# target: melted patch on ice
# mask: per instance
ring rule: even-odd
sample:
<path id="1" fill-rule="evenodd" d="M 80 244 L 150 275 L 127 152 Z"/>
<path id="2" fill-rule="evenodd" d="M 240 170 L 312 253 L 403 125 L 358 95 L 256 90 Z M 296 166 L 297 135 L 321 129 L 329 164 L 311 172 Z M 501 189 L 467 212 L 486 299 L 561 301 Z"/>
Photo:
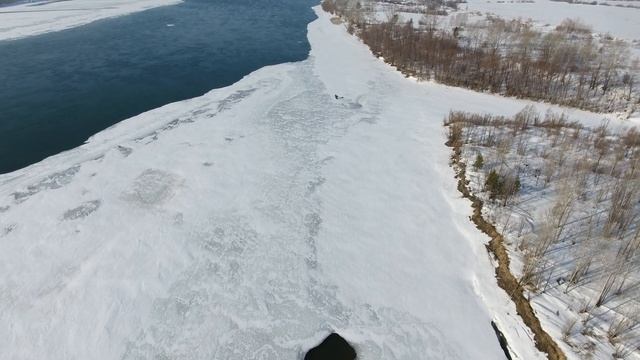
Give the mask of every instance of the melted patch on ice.
<path id="1" fill-rule="evenodd" d="M 74 220 L 83 218 L 88 216 L 94 212 L 98 210 L 102 203 L 101 200 L 91 200 L 93 201 L 88 201 L 75 208 L 67 210 L 62 217 L 63 220 Z"/>
<path id="2" fill-rule="evenodd" d="M 71 182 L 80 169 L 80 164 L 59 172 L 53 173 L 40 181 L 32 185 L 29 185 L 25 191 L 18 191 L 13 193 L 14 200 L 16 203 L 20 203 L 26 200 L 33 195 L 43 190 L 53 189 L 57 189 L 67 185 Z"/>
<path id="3" fill-rule="evenodd" d="M 118 145 L 117 148 L 120 153 L 125 157 L 128 157 L 133 151 L 133 149 L 132 148 L 120 145 Z"/>
<path id="4" fill-rule="evenodd" d="M 174 194 L 176 186 L 180 183 L 180 178 L 176 175 L 162 170 L 154 169 L 147 169 L 136 178 L 131 189 L 124 194 L 125 199 L 143 206 L 147 206 L 158 205 L 171 198 Z"/>

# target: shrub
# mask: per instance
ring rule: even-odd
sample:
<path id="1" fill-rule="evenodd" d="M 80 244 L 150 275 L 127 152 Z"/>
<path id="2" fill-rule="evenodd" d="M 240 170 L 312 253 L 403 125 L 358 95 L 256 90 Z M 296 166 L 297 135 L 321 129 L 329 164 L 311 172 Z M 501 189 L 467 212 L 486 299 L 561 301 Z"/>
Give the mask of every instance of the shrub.
<path id="1" fill-rule="evenodd" d="M 489 192 L 490 198 L 492 200 L 502 193 L 504 184 L 496 170 L 491 170 L 485 182 L 485 189 Z"/>
<path id="2" fill-rule="evenodd" d="M 483 157 L 481 153 L 477 153 L 477 154 L 474 164 L 473 162 L 473 166 L 476 171 L 482 169 L 482 168 L 484 165 L 484 161 Z"/>

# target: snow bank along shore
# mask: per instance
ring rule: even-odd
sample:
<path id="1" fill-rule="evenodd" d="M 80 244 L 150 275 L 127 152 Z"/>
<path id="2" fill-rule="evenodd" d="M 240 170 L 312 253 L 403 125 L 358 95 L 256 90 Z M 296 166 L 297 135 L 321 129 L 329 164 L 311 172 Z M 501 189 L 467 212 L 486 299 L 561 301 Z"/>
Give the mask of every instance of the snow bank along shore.
<path id="1" fill-rule="evenodd" d="M 87 24 L 97 20 L 129 14 L 157 7 L 178 4 L 182 0 L 71 0 L 65 1 L 28 3 L 0 8 L 0 40 L 10 40 L 62 30 Z"/>
<path id="2" fill-rule="evenodd" d="M 441 119 L 452 109 L 510 115 L 531 103 L 405 79 L 317 9 L 319 19 L 309 25 L 310 58 L 306 61 L 263 68 L 235 84 L 194 99 L 171 104 L 126 120 L 92 137 L 86 144 L 0 178 L 0 324 L 0 358 L 101 359 L 149 357 L 243 359 L 293 359 L 335 330 L 356 346 L 361 359 L 500 359 L 504 357 L 489 321 L 495 320 L 506 335 L 515 354 L 524 359 L 541 359 L 507 295 L 496 286 L 494 271 L 483 244 L 488 240 L 469 222 L 470 206 L 457 192 Z M 592 125 L 600 123 L 600 116 L 576 110 L 566 112 Z"/>

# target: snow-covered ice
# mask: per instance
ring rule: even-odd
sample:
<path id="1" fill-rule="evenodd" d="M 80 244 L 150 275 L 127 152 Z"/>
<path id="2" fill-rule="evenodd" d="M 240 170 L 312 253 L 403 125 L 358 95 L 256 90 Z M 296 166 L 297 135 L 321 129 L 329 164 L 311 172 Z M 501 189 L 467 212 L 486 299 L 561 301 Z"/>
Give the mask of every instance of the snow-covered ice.
<path id="1" fill-rule="evenodd" d="M 122 359 L 155 358 L 188 359 L 294 359 L 334 329 L 355 344 L 362 359 L 500 359 L 504 357 L 489 322 L 495 318 L 521 359 L 541 358 L 505 293 L 497 287 L 483 236 L 469 221 L 470 206 L 457 192 L 441 119 L 452 109 L 513 115 L 529 102 L 505 98 L 407 79 L 370 54 L 367 48 L 316 8 L 319 18 L 308 27 L 312 49 L 309 60 L 263 68 L 233 85 L 187 101 L 171 104 L 122 122 L 92 137 L 86 144 L 0 178 L 0 359 Z M 598 124 L 600 116 L 572 109 L 571 114 Z"/>
<path id="2" fill-rule="evenodd" d="M 62 30 L 87 24 L 97 20 L 129 14 L 161 6 L 179 4 L 183 0 L 67 0 L 65 1 L 45 1 L 22 4 L 0 8 L 0 41 L 14 39 Z"/>

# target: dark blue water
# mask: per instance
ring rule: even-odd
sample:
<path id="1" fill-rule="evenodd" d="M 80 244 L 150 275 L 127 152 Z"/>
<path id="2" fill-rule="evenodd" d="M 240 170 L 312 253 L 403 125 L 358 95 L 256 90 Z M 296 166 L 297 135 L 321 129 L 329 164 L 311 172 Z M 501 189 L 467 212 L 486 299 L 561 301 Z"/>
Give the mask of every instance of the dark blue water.
<path id="1" fill-rule="evenodd" d="M 183 4 L 155 9 L 114 19 L 105 20 L 68 30 L 15 41 L 0 41 L 0 174 L 30 165 L 47 157 L 82 144 L 90 136 L 124 119 L 171 102 L 199 96 L 211 89 L 230 85 L 249 73 L 266 65 L 303 60 L 308 56 L 309 46 L 306 36 L 306 25 L 315 18 L 310 8 L 318 1 L 306 0 L 186 0 Z"/>

